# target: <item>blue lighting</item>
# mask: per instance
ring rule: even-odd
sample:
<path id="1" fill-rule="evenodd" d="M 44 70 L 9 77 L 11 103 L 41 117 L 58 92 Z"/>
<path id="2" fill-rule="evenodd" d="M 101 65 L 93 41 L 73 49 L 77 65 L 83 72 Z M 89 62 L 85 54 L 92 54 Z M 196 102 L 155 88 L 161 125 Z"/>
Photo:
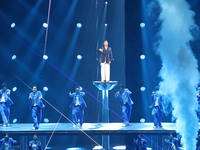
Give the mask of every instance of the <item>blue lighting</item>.
<path id="1" fill-rule="evenodd" d="M 77 27 L 80 28 L 82 27 L 82 24 L 81 23 L 77 23 Z"/>
<path id="2" fill-rule="evenodd" d="M 143 118 L 141 118 L 140 121 L 141 123 L 145 123 L 145 119 Z"/>
<path id="3" fill-rule="evenodd" d="M 47 23 L 43 23 L 43 27 L 46 28 L 48 27 L 48 24 Z"/>
<path id="4" fill-rule="evenodd" d="M 16 24 L 14 23 L 12 23 L 11 26 L 11 28 L 14 28 Z"/>
<path id="5" fill-rule="evenodd" d="M 48 87 L 43 87 L 44 92 L 45 91 L 48 91 Z"/>
<path id="6" fill-rule="evenodd" d="M 17 91 L 17 87 L 13 87 L 12 91 L 14 92 Z"/>
<path id="7" fill-rule="evenodd" d="M 44 118 L 44 123 L 49 123 L 49 119 L 48 118 Z"/>
<path id="8" fill-rule="evenodd" d="M 64 150 L 85 150 L 85 148 L 77 147 L 73 147 L 71 148 L 67 148 Z"/>
<path id="9" fill-rule="evenodd" d="M 46 60 L 48 59 L 48 56 L 47 55 L 43 55 L 43 59 Z"/>
<path id="10" fill-rule="evenodd" d="M 141 59 L 145 59 L 145 55 L 141 55 L 140 58 Z"/>
<path id="11" fill-rule="evenodd" d="M 145 23 L 140 23 L 140 27 L 142 28 L 145 27 Z"/>
<path id="12" fill-rule="evenodd" d="M 105 27 L 107 27 L 107 24 L 105 24 Z"/>
<path id="13" fill-rule="evenodd" d="M 15 123 L 17 122 L 17 118 L 14 118 L 12 122 Z"/>
<path id="14" fill-rule="evenodd" d="M 146 89 L 146 87 L 141 87 L 140 89 L 141 91 L 145 91 Z"/>
<path id="15" fill-rule="evenodd" d="M 126 146 L 122 145 L 123 146 L 117 146 L 113 147 L 113 150 L 126 150 Z"/>
<path id="16" fill-rule="evenodd" d="M 15 60 L 17 56 L 15 55 L 13 55 L 12 58 L 12 60 Z"/>
<path id="17" fill-rule="evenodd" d="M 82 58 L 82 56 L 81 55 L 77 55 L 77 59 L 81 60 Z"/>
<path id="18" fill-rule="evenodd" d="M 108 3 L 106 0 L 105 4 L 107 5 Z"/>

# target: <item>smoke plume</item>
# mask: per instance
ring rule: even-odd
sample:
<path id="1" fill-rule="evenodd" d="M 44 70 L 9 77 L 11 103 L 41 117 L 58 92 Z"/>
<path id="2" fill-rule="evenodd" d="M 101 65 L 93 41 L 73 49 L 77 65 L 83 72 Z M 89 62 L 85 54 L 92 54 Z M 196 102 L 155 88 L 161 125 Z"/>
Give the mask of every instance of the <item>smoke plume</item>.
<path id="1" fill-rule="evenodd" d="M 191 32 L 196 26 L 194 22 L 194 17 L 195 13 L 191 10 L 189 5 L 186 0 L 158 0 L 161 10 L 159 18 L 159 21 L 161 21 L 161 26 L 159 34 L 160 38 L 158 49 L 158 54 L 160 55 L 162 62 L 162 67 L 160 73 L 160 77 L 163 79 L 160 83 L 160 90 L 166 95 L 170 95 L 172 99 L 172 105 L 174 109 L 172 114 L 177 118 L 176 125 L 176 131 L 182 135 L 182 142 L 184 147 L 188 150 L 195 150 L 196 146 L 196 139 L 198 132 L 198 119 L 195 110 L 197 110 L 198 105 L 197 100 L 195 88 L 199 82 L 199 78 L 198 65 L 197 61 L 193 54 L 190 44 L 191 41 L 194 40 Z"/>

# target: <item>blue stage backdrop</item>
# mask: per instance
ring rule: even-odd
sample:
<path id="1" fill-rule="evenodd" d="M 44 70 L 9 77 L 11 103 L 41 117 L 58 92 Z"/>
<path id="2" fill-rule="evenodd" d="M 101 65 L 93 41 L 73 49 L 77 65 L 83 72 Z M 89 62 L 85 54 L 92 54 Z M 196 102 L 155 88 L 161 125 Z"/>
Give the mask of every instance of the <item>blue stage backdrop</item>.
<path id="1" fill-rule="evenodd" d="M 101 100 L 101 93 L 93 86 L 92 81 L 100 81 L 100 70 L 98 58 L 96 50 L 102 46 L 104 40 L 108 40 L 109 44 L 112 48 L 113 52 L 114 60 L 111 65 L 111 79 L 125 85 L 125 6 L 124 1 L 118 0 L 114 2 L 110 0 L 106 5 L 105 1 L 95 0 L 62 0 L 58 1 L 52 0 L 50 5 L 48 1 L 34 1 L 30 0 L 26 1 L 15 1 L 9 0 L 0 2 L 1 26 L 0 24 L 1 54 L 1 70 L 0 79 L 1 83 L 6 82 L 9 88 L 17 87 L 16 91 L 11 93 L 11 97 L 15 103 L 11 108 L 11 120 L 17 118 L 18 122 L 32 122 L 28 96 L 33 85 L 37 85 L 39 90 L 41 90 L 45 99 L 71 120 L 71 112 L 69 105 L 72 99 L 69 98 L 69 91 L 73 92 L 76 85 L 80 85 L 83 89 L 87 91 L 85 99 L 88 106 L 85 112 L 85 122 L 101 122 L 101 104 L 96 99 Z M 44 102 L 46 106 L 44 110 L 43 118 L 48 118 L 50 122 L 57 122 L 60 114 L 48 104 Z M 121 112 L 118 100 L 114 99 L 114 93 L 118 90 L 117 86 L 110 94 L 110 107 L 117 113 L 121 115 Z M 110 122 L 121 122 L 121 120 L 114 114 L 110 112 Z M 49 20 L 48 28 L 43 27 L 43 23 L 47 23 Z M 43 54 L 48 56 L 48 60 L 43 60 Z M 70 122 L 62 117 L 61 122 Z M 44 91 L 42 87 L 47 87 L 49 91 Z"/>

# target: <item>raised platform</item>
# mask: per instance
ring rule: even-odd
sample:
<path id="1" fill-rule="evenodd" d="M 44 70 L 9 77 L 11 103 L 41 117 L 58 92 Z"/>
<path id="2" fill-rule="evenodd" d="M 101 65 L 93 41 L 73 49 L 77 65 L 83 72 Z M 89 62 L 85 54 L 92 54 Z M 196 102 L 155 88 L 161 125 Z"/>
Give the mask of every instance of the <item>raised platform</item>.
<path id="1" fill-rule="evenodd" d="M 54 134 L 63 134 L 61 135 L 70 134 L 80 134 L 84 132 L 90 134 L 106 135 L 119 134 L 136 134 L 140 133 L 147 134 L 165 134 L 174 133 L 175 131 L 175 123 L 162 123 L 163 127 L 161 128 L 153 128 L 153 123 L 131 123 L 130 126 L 124 127 L 122 123 L 84 123 L 82 127 L 73 127 L 73 124 L 69 123 L 43 123 L 41 124 L 39 129 L 37 130 L 32 130 L 32 128 L 33 124 L 22 123 L 20 124 L 13 124 L 12 123 L 10 127 L 4 127 L 0 126 L 0 134 L 10 133 L 12 134 L 23 135 L 34 134 L 34 133 L 47 135 L 45 134 L 50 134 L 54 131 Z"/>

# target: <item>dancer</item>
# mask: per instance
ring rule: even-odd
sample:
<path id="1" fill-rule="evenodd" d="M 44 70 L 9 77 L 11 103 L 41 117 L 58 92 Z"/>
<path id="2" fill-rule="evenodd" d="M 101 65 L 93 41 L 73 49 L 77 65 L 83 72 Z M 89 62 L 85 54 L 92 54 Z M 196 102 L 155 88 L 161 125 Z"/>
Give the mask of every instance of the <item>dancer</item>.
<path id="1" fill-rule="evenodd" d="M 10 107 L 13 103 L 13 102 L 10 97 L 10 89 L 7 89 L 7 84 L 5 83 L 2 84 L 2 89 L 0 91 L 0 109 L 1 115 L 3 122 L 3 127 L 7 127 L 11 125 L 9 124 L 10 122 L 9 118 L 10 116 Z"/>
<path id="2" fill-rule="evenodd" d="M 72 99 L 73 97 L 73 100 L 71 104 L 70 103 L 70 108 L 72 108 L 72 119 L 75 126 L 78 125 L 82 126 L 84 118 L 84 110 L 87 106 L 85 102 L 83 97 L 85 96 L 85 92 L 84 92 L 80 89 L 82 88 L 78 86 L 78 87 L 75 88 L 75 92 L 73 93 L 70 92 L 69 95 Z"/>
<path id="3" fill-rule="evenodd" d="M 16 143 L 16 140 L 13 140 L 10 136 L 9 138 L 8 134 L 6 134 L 5 137 L 0 140 L 0 141 L 2 144 L 1 150 L 12 150 L 12 147 L 13 143 Z"/>
<path id="4" fill-rule="evenodd" d="M 98 49 L 98 50 L 100 53 L 100 57 L 99 59 L 101 67 L 101 81 L 104 82 L 109 82 L 110 80 L 110 65 L 113 59 L 112 51 L 111 47 L 108 46 L 108 41 L 104 41 L 103 45 L 104 46 Z"/>
<path id="5" fill-rule="evenodd" d="M 152 109 L 152 115 L 154 118 L 154 128 L 157 128 L 162 127 L 162 123 L 161 125 L 163 114 L 163 99 L 161 94 L 159 90 L 159 89 L 158 85 L 156 88 L 155 86 L 155 91 L 152 92 L 152 98 L 153 102 L 151 106 L 149 107 L 154 109 Z"/>
<path id="6" fill-rule="evenodd" d="M 197 94 L 198 108 L 197 112 L 197 116 L 200 122 L 200 85 L 199 83 L 197 89 L 196 87 Z"/>
<path id="7" fill-rule="evenodd" d="M 134 140 L 135 150 L 147 150 L 146 146 L 147 142 L 144 138 L 142 138 L 140 134 L 139 134 L 137 139 Z"/>
<path id="8" fill-rule="evenodd" d="M 28 150 L 41 150 L 41 143 L 38 139 L 37 135 L 34 135 L 33 138 L 34 139 L 30 141 L 28 145 Z"/>
<path id="9" fill-rule="evenodd" d="M 179 139 L 175 137 L 174 138 L 172 134 L 169 134 L 169 138 L 167 139 L 165 139 L 165 141 L 167 145 L 167 150 L 178 150 L 178 147 Z"/>
<path id="10" fill-rule="evenodd" d="M 43 97 L 41 91 L 39 91 L 37 90 L 37 86 L 33 86 L 32 89 L 33 93 L 32 91 L 29 95 L 30 103 L 31 110 L 32 112 L 32 116 L 33 122 L 34 124 L 32 129 L 34 130 L 35 129 L 39 129 L 39 125 L 42 119 L 42 110 L 45 106 L 42 101 Z"/>
<path id="11" fill-rule="evenodd" d="M 118 98 L 120 103 L 120 105 L 122 109 L 122 116 L 124 123 L 123 122 L 124 126 L 129 126 L 130 116 L 131 118 L 132 108 L 133 102 L 130 96 L 131 93 L 132 95 L 132 92 L 130 91 L 122 85 L 119 86 L 119 92 L 118 90 L 115 94 L 115 98 Z"/>

